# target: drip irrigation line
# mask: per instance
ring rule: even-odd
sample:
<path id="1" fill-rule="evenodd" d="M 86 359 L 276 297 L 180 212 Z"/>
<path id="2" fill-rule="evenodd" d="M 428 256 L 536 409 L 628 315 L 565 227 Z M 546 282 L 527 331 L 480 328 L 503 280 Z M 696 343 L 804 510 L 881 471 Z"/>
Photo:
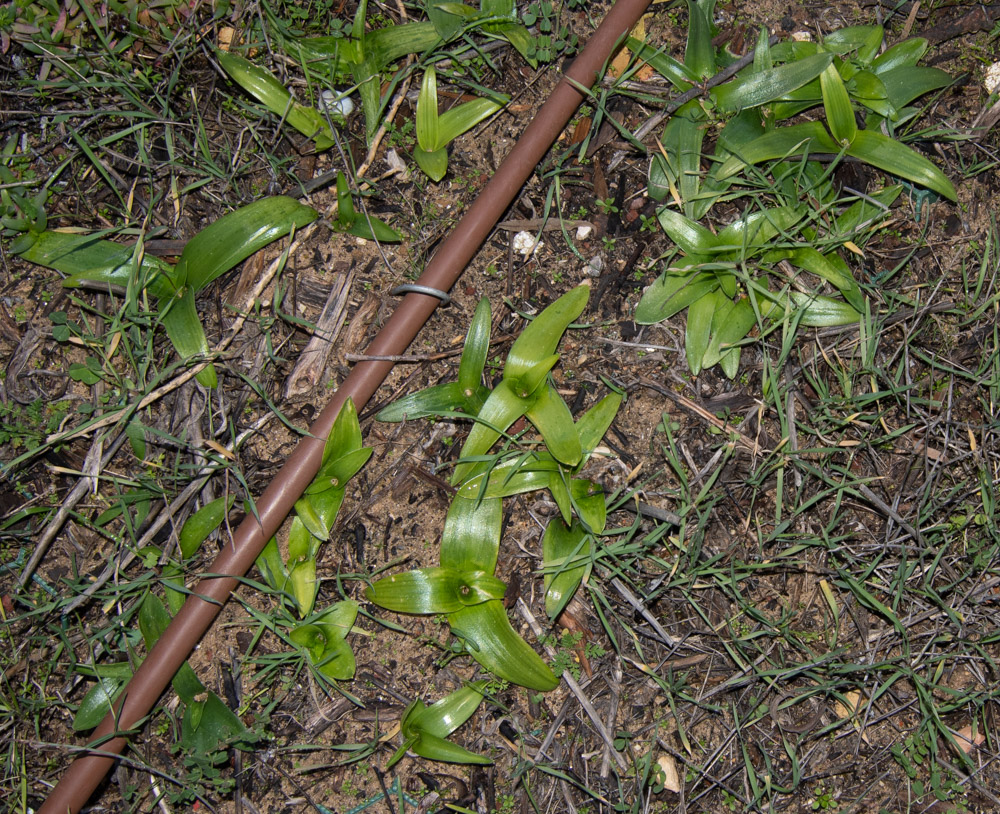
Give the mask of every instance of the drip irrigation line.
<path id="1" fill-rule="evenodd" d="M 103 780 L 128 741 L 120 733 L 131 731 L 150 711 L 241 580 L 319 470 L 325 441 L 343 404 L 351 397 L 359 413 L 393 368 L 393 361 L 362 361 L 354 367 L 256 504 L 257 518 L 250 512 L 208 570 L 213 576 L 202 579 L 134 675 L 113 709 L 92 734 L 91 743 L 100 744 L 101 753 L 86 753 L 74 761 L 38 811 L 43 814 L 77 814 Z M 450 290 L 584 99 L 579 88 L 592 88 L 615 47 L 621 42 L 647 8 L 652 0 L 616 0 L 610 11 L 478 197 L 426 267 L 417 284 L 445 292 Z M 407 294 L 366 351 L 370 356 L 397 356 L 403 354 L 439 303 L 438 297 L 415 292 Z"/>

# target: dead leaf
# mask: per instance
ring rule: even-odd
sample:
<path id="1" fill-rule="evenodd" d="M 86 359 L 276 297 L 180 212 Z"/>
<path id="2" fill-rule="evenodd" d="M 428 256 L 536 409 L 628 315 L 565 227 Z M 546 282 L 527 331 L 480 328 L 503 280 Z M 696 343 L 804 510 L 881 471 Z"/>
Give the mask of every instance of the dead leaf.
<path id="1" fill-rule="evenodd" d="M 847 705 L 840 701 L 836 701 L 834 705 L 834 713 L 840 719 L 850 719 L 855 729 L 861 736 L 865 743 L 870 745 L 870 741 L 859 718 L 858 714 L 865 701 L 864 696 L 858 691 L 850 691 L 843 694 Z"/>
<path id="2" fill-rule="evenodd" d="M 952 732 L 957 745 L 962 752 L 967 755 L 975 748 L 983 744 L 985 740 L 985 736 L 980 732 L 973 733 L 973 729 L 971 725 L 967 725 L 958 730 Z"/>

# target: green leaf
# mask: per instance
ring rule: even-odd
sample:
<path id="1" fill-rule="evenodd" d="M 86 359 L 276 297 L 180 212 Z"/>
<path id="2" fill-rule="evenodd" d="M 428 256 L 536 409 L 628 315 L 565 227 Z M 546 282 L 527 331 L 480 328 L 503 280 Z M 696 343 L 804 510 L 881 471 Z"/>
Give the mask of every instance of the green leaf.
<path id="1" fill-rule="evenodd" d="M 592 406 L 579 420 L 576 425 L 577 431 L 584 454 L 589 457 L 590 453 L 600 444 L 614 420 L 622 401 L 622 395 L 616 392 L 608 395 Z"/>
<path id="2" fill-rule="evenodd" d="M 113 703 L 128 682 L 129 677 L 116 677 L 106 676 L 98 678 L 97 682 L 87 693 L 82 700 L 73 719 L 72 726 L 74 731 L 80 732 L 92 729 L 100 723 L 111 709 Z"/>
<path id="3" fill-rule="evenodd" d="M 535 652 L 513 629 L 500 600 L 491 600 L 484 603 L 468 607 L 447 616 L 453 633 L 463 639 L 470 655 L 485 668 L 501 678 L 533 690 L 546 691 L 556 688 L 558 681 L 550 669 Z M 467 501 L 456 501 L 461 504 Z"/>
<path id="4" fill-rule="evenodd" d="M 442 146 L 446 145 L 502 108 L 506 102 L 500 103 L 489 99 L 479 98 L 453 107 L 441 114 L 438 121 L 439 135 L 443 142 Z"/>
<path id="5" fill-rule="evenodd" d="M 588 301 L 590 290 L 589 285 L 581 285 L 571 290 L 546 307 L 525 329 L 513 344 L 507 358 L 503 375 L 505 379 L 521 376 L 543 359 L 550 357 L 554 352 L 563 334 L 568 327 L 582 312 Z"/>
<path id="6" fill-rule="evenodd" d="M 342 639 L 333 641 L 326 649 L 321 658 L 314 660 L 315 667 L 324 675 L 334 680 L 347 681 L 354 678 L 356 670 L 356 661 L 353 651 L 348 643 Z"/>
<path id="7" fill-rule="evenodd" d="M 209 692 L 205 700 L 188 704 L 182 721 L 180 744 L 185 750 L 214 765 L 220 764 L 228 759 L 227 751 L 230 744 L 244 748 L 256 742 L 258 737 L 244 726 L 237 716 L 213 693 Z"/>
<path id="8" fill-rule="evenodd" d="M 707 125 L 707 118 L 697 101 L 692 101 L 681 107 L 667 123 L 662 136 L 669 162 L 664 162 L 667 172 L 666 181 L 672 181 L 676 186 L 681 199 L 685 206 L 685 213 L 689 211 L 698 197 L 701 184 L 701 151 Z M 666 189 L 669 192 L 669 183 L 665 183 Z M 662 156 L 657 156 L 662 162 Z"/>
<path id="9" fill-rule="evenodd" d="M 496 570 L 502 526 L 502 503 L 500 499 L 486 498 L 481 500 L 453 500 L 447 513 L 442 534 L 439 553 L 441 566 L 461 573 L 484 572 L 491 574 Z"/>
<path id="10" fill-rule="evenodd" d="M 607 508 L 605 495 L 601 485 L 588 479 L 580 478 L 572 478 L 569 484 L 569 490 L 571 497 L 571 503 L 585 528 L 595 534 L 603 532 L 606 524 Z"/>
<path id="11" fill-rule="evenodd" d="M 717 237 L 705 227 L 674 210 L 664 207 L 658 211 L 657 217 L 661 226 L 673 242 L 687 255 L 703 255 L 718 247 Z"/>
<path id="12" fill-rule="evenodd" d="M 185 360 L 198 356 L 206 356 L 209 352 L 208 342 L 198 315 L 194 295 L 194 288 L 184 287 L 174 296 L 166 300 L 161 300 L 161 322 L 180 357 Z M 217 386 L 218 380 L 214 366 L 209 364 L 195 376 L 199 383 L 208 388 L 213 389 Z"/>
<path id="13" fill-rule="evenodd" d="M 332 131 L 320 110 L 297 103 L 281 82 L 268 71 L 232 53 L 216 50 L 215 55 L 223 69 L 240 85 L 273 113 L 282 118 L 298 131 L 315 142 L 318 151 L 328 150 L 335 142 Z"/>
<path id="14" fill-rule="evenodd" d="M 398 422 L 407 419 L 417 419 L 432 416 L 440 416 L 454 412 L 462 412 L 474 417 L 478 414 L 490 391 L 484 385 L 478 385 L 469 396 L 466 389 L 458 382 L 449 382 L 430 387 L 397 400 L 386 407 L 375 416 L 377 420 L 385 422 Z"/>
<path id="15" fill-rule="evenodd" d="M 493 763 L 490 759 L 472 752 L 445 739 L 428 734 L 421 734 L 412 744 L 410 748 L 414 753 L 427 759 L 444 762 L 487 765 Z"/>
<path id="16" fill-rule="evenodd" d="M 685 308 L 709 292 L 718 288 L 720 284 L 716 276 L 712 273 L 692 271 L 685 273 L 672 273 L 668 271 L 660 276 L 653 284 L 646 289 L 636 308 L 635 319 L 638 324 L 654 324 L 667 319 Z"/>
<path id="17" fill-rule="evenodd" d="M 733 259 L 740 260 L 744 259 L 750 249 L 755 249 L 767 245 L 777 236 L 789 232 L 805 215 L 804 209 L 782 206 L 755 211 L 738 219 L 720 231 L 716 238 L 718 250 Z"/>
<path id="18" fill-rule="evenodd" d="M 927 159 L 917 153 L 910 148 L 880 133 L 864 130 L 859 132 L 846 154 L 864 161 L 882 170 L 928 188 L 953 201 L 957 201 L 957 193 L 949 179 Z"/>
<path id="19" fill-rule="evenodd" d="M 855 120 L 854 113 L 847 90 L 841 77 L 835 66 L 831 64 L 820 75 L 821 90 L 828 125 L 834 137 L 842 146 L 847 146 L 852 143 L 857 132 L 857 124 Z"/>
<path id="20" fill-rule="evenodd" d="M 151 649 L 169 625 L 170 617 L 161 599 L 147 591 L 139 610 L 138 620 L 140 631 L 147 649 Z"/>
<path id="21" fill-rule="evenodd" d="M 288 573 L 278 547 L 276 538 L 272 537 L 268 542 L 256 560 L 256 564 L 267 584 L 276 591 L 284 591 L 288 580 Z"/>
<path id="22" fill-rule="evenodd" d="M 235 496 L 231 495 L 214 500 L 207 504 L 190 516 L 183 526 L 179 534 L 179 542 L 181 555 L 184 560 L 191 557 L 208 537 L 213 532 L 219 527 L 235 500 Z"/>
<path id="23" fill-rule="evenodd" d="M 895 44 L 874 59 L 871 64 L 871 70 L 876 74 L 881 75 L 899 68 L 909 68 L 915 66 L 928 49 L 928 41 L 923 38 L 911 38 Z"/>
<path id="24" fill-rule="evenodd" d="M 823 45 L 835 53 L 843 55 L 854 51 L 858 52 L 859 61 L 867 65 L 875 58 L 884 36 L 884 32 L 881 26 L 849 26 L 834 31 L 826 35 L 823 39 Z"/>
<path id="25" fill-rule="evenodd" d="M 198 291 L 239 263 L 274 241 L 313 222 L 319 216 L 317 211 L 287 196 L 272 196 L 258 201 L 226 214 L 198 233 L 188 242 L 181 254 L 180 263 L 186 264 L 187 276 L 178 282 L 191 286 Z"/>
<path id="26" fill-rule="evenodd" d="M 428 152 L 418 145 L 414 146 L 414 157 L 421 169 L 426 174 L 435 182 L 440 182 L 444 177 L 447 172 L 448 158 L 447 148 L 443 147 L 432 152 Z"/>
<path id="27" fill-rule="evenodd" d="M 688 310 L 687 322 L 685 334 L 685 349 L 688 366 L 692 374 L 696 376 L 701 370 L 702 360 L 708 347 L 711 332 L 712 320 L 717 306 L 725 301 L 725 296 L 718 290 L 707 293 L 691 304 Z"/>
<path id="28" fill-rule="evenodd" d="M 834 56 L 829 53 L 817 53 L 800 60 L 755 73 L 741 76 L 710 91 L 719 112 L 726 113 L 764 105 L 783 97 L 821 75 L 832 62 Z"/>
<path id="29" fill-rule="evenodd" d="M 322 467 L 316 478 L 306 490 L 306 494 L 314 498 L 313 505 L 318 509 L 319 504 L 315 500 L 316 496 L 332 489 L 343 491 L 345 485 L 364 465 L 370 458 L 373 453 L 373 448 L 361 448 L 335 459 L 326 462 Z M 326 521 L 329 527 L 336 515 L 335 511 Z"/>
<path id="30" fill-rule="evenodd" d="M 288 570 L 288 586 L 296 605 L 300 617 L 305 617 L 312 611 L 318 592 L 318 582 L 316 576 L 316 558 L 312 557 L 304 560 L 290 560 Z"/>
<path id="31" fill-rule="evenodd" d="M 687 0 L 689 15 L 687 44 L 686 45 L 684 63 L 697 78 L 706 79 L 712 76 L 716 70 L 714 47 L 712 43 L 711 25 L 700 5 L 694 0 Z"/>
<path id="32" fill-rule="evenodd" d="M 718 171 L 719 179 L 726 178 L 738 172 L 746 165 L 752 165 L 764 161 L 784 158 L 805 153 L 820 152 L 840 153 L 840 147 L 830 136 L 820 122 L 812 121 L 784 127 L 768 132 L 739 149 L 734 150 L 734 155 L 727 160 Z"/>
<path id="33" fill-rule="evenodd" d="M 937 68 L 917 66 L 918 67 L 903 67 L 883 72 L 880 77 L 885 89 L 887 98 L 898 111 L 919 97 L 931 91 L 946 87 L 954 81 L 950 74 Z"/>
<path id="34" fill-rule="evenodd" d="M 820 295 L 814 295 L 796 291 L 787 294 L 776 294 L 768 292 L 756 292 L 773 303 L 769 309 L 766 305 L 761 308 L 762 314 L 773 319 L 780 319 L 787 309 L 791 312 L 802 311 L 802 316 L 799 324 L 808 327 L 830 327 L 857 323 L 862 315 L 845 301 Z"/>
<path id="35" fill-rule="evenodd" d="M 571 414 L 568 407 L 552 385 L 546 385 L 524 414 L 531 421 L 542 436 L 548 450 L 555 459 L 569 466 L 574 466 L 579 463 L 582 455 L 580 440 Z"/>
<path id="36" fill-rule="evenodd" d="M 405 736 L 428 734 L 440 738 L 446 738 L 466 722 L 475 712 L 482 701 L 487 682 L 483 681 L 475 681 L 468 684 L 428 707 L 421 704 L 418 708 L 411 705 L 401 719 L 400 728 Z"/>
<path id="37" fill-rule="evenodd" d="M 756 314 L 748 298 L 743 297 L 735 303 L 729 301 L 728 306 L 717 308 L 713 319 L 711 340 L 703 358 L 703 368 L 707 369 L 727 358 L 738 364 L 738 348 L 730 350 L 730 346 L 743 339 L 757 322 Z M 730 379 L 735 375 L 724 368 L 726 374 Z"/>
<path id="38" fill-rule="evenodd" d="M 467 458 L 485 455 L 504 431 L 523 415 L 531 402 L 532 396 L 524 399 L 516 392 L 511 382 L 505 379 L 494 388 L 478 412 L 475 425 L 470 432 L 461 450 L 461 458 Z M 469 475 L 474 464 L 469 462 L 460 462 L 456 468 L 452 478 L 452 484 L 462 483 Z"/>
<path id="39" fill-rule="evenodd" d="M 578 521 L 569 526 L 559 517 L 550 520 L 543 535 L 542 541 L 546 614 L 553 620 L 561 613 L 581 583 L 589 567 L 592 543 L 592 538 Z"/>
<path id="40" fill-rule="evenodd" d="M 826 280 L 837 288 L 852 307 L 859 312 L 864 312 L 864 297 L 845 262 L 835 253 L 824 255 L 811 247 L 802 247 L 788 252 L 787 258 L 793 265 L 806 270 Z"/>
<path id="41" fill-rule="evenodd" d="M 460 572 L 453 569 L 441 567 L 428 567 L 390 576 L 377 581 L 366 589 L 366 599 L 393 612 L 423 615 L 449 613 L 492 599 L 502 599 L 506 588 L 505 583 L 486 572 Z"/>
<path id="42" fill-rule="evenodd" d="M 892 185 L 880 191 L 868 195 L 866 199 L 858 200 L 838 216 L 835 221 L 835 235 L 853 238 L 858 230 L 872 221 L 886 217 L 888 213 L 888 209 L 897 198 L 902 190 L 902 185 Z"/>
<path id="43" fill-rule="evenodd" d="M 626 44 L 638 60 L 646 63 L 674 85 L 676 89 L 684 92 L 690 89 L 692 85 L 698 82 L 700 78 L 690 69 L 682 63 L 651 45 L 633 37 L 628 37 Z"/>
<path id="44" fill-rule="evenodd" d="M 329 539 L 329 531 L 322 519 L 316 511 L 308 495 L 295 502 L 295 509 L 297 516 L 301 521 L 310 534 L 319 539 L 325 541 Z"/>
<path id="45" fill-rule="evenodd" d="M 324 464 L 341 458 L 360 449 L 362 445 L 362 434 L 353 398 L 349 397 L 341 408 L 335 420 L 325 443 L 322 460 Z"/>
<path id="46" fill-rule="evenodd" d="M 471 398 L 482 385 L 482 378 L 489 350 L 492 317 L 489 300 L 484 296 L 478 303 L 466 337 L 458 372 L 458 383 L 464 390 L 467 397 Z"/>

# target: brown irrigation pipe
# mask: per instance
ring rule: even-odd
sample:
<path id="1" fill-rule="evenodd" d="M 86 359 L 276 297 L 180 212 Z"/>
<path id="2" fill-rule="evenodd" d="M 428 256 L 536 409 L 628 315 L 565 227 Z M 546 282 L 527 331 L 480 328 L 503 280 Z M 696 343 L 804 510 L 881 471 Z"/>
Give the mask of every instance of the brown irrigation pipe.
<path id="1" fill-rule="evenodd" d="M 124 733 L 132 733 L 158 700 L 172 678 L 205 633 L 232 592 L 318 471 L 324 442 L 341 406 L 350 396 L 360 411 L 394 366 L 390 361 L 358 362 L 257 503 L 259 522 L 251 515 L 244 520 L 208 571 L 213 575 L 202 580 L 133 676 L 115 711 L 109 714 L 93 733 L 91 743 L 72 764 L 42 806 L 38 814 L 75 814 L 85 805 L 127 743 Z M 450 290 L 584 98 L 578 87 L 591 88 L 617 43 L 635 24 L 652 0 L 618 0 L 492 178 L 421 275 L 416 284 L 444 292 Z M 374 357 L 402 355 L 440 301 L 436 297 L 417 293 L 407 294 L 366 352 Z"/>

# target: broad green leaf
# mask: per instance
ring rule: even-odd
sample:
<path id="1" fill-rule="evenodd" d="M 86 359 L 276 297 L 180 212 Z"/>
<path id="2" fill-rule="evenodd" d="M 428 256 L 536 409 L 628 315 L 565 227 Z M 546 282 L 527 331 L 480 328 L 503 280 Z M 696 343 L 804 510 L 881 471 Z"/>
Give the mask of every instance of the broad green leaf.
<path id="1" fill-rule="evenodd" d="M 824 255 L 812 247 L 800 247 L 789 252 L 787 258 L 793 265 L 806 270 L 826 280 L 837 288 L 852 307 L 859 312 L 864 312 L 864 297 L 845 262 L 834 252 Z"/>
<path id="2" fill-rule="evenodd" d="M 734 151 L 734 155 L 728 159 L 718 171 L 718 178 L 726 178 L 740 171 L 744 166 L 804 153 L 825 152 L 840 153 L 840 148 L 820 122 L 812 121 L 784 127 L 768 132 L 739 149 Z"/>
<path id="3" fill-rule="evenodd" d="M 424 73 L 417 102 L 416 115 L 416 132 L 418 144 L 421 150 L 428 154 L 437 152 L 447 145 L 448 140 L 443 140 L 439 121 L 437 87 L 436 82 L 436 70 L 430 66 Z"/>
<path id="4" fill-rule="evenodd" d="M 79 732 L 91 730 L 99 724 L 111 709 L 114 701 L 128 682 L 129 677 L 117 677 L 105 676 L 98 678 L 97 682 L 87 693 L 82 700 L 73 719 L 72 726 L 74 731 Z"/>
<path id="5" fill-rule="evenodd" d="M 953 201 L 957 201 L 957 193 L 950 180 L 928 160 L 908 147 L 880 133 L 864 130 L 859 132 L 846 154 L 864 161 L 882 170 L 928 188 Z"/>
<path id="6" fill-rule="evenodd" d="M 757 43 L 755 47 L 751 73 L 758 74 L 772 69 L 774 65 L 770 49 L 769 36 L 769 32 L 766 26 L 761 26 L 758 36 Z"/>
<path id="7" fill-rule="evenodd" d="M 493 760 L 472 752 L 443 738 L 425 733 L 417 737 L 410 747 L 414 753 L 427 759 L 443 762 L 487 765 L 492 764 Z"/>
<path id="8" fill-rule="evenodd" d="M 572 478 L 569 483 L 569 489 L 572 505 L 585 528 L 596 534 L 604 531 L 607 513 L 606 498 L 601 485 L 588 479 L 580 478 Z"/>
<path id="9" fill-rule="evenodd" d="M 881 75 L 898 68 L 906 68 L 915 66 L 922 56 L 927 52 L 928 42 L 925 38 L 911 38 L 895 44 L 874 59 L 871 64 L 871 70 L 876 74 Z"/>
<path id="10" fill-rule="evenodd" d="M 289 567 L 288 588 L 294 599 L 300 617 L 305 617 L 313 610 L 318 591 L 318 583 L 316 575 L 316 561 L 314 557 L 309 559 L 294 561 L 290 560 Z"/>
<path id="11" fill-rule="evenodd" d="M 835 139 L 845 147 L 852 143 L 857 132 L 857 126 L 852 105 L 843 81 L 835 66 L 831 64 L 820 75 L 821 90 L 828 125 Z"/>
<path id="12" fill-rule="evenodd" d="M 317 109 L 303 105 L 295 101 L 291 94 L 272 73 L 232 53 L 216 50 L 215 55 L 225 71 L 240 85 L 273 113 L 282 118 L 298 131 L 315 142 L 317 150 L 324 152 L 335 144 L 332 131 L 322 113 Z"/>
<path id="13" fill-rule="evenodd" d="M 458 497 L 470 500 L 485 498 L 502 498 L 546 488 L 553 473 L 559 471 L 558 463 L 549 457 L 541 458 L 534 453 L 529 456 L 515 458 L 488 471 L 467 480 L 457 492 Z M 484 490 L 483 480 L 488 481 Z"/>
<path id="14" fill-rule="evenodd" d="M 278 547 L 276 538 L 272 537 L 268 542 L 256 560 L 256 564 L 267 584 L 276 591 L 284 591 L 288 580 L 288 573 Z"/>
<path id="15" fill-rule="evenodd" d="M 288 544 L 288 560 L 289 564 L 314 557 L 319 545 L 319 538 L 311 534 L 303 522 L 301 516 L 296 515 L 293 519 L 289 529 Z"/>
<path id="16" fill-rule="evenodd" d="M 687 43 L 686 45 L 684 63 L 697 78 L 706 79 L 712 76 L 716 70 L 714 47 L 712 43 L 711 25 L 700 5 L 692 0 L 687 0 L 689 14 Z"/>
<path id="17" fill-rule="evenodd" d="M 432 416 L 439 416 L 454 412 L 462 412 L 474 417 L 478 414 L 490 391 L 483 385 L 478 385 L 469 396 L 466 389 L 457 381 L 433 386 L 404 397 L 393 402 L 376 415 L 377 420 L 385 422 L 398 422 L 407 419 L 416 419 Z"/>
<path id="18" fill-rule="evenodd" d="M 311 501 L 309 496 L 304 496 L 295 502 L 295 509 L 297 516 L 301 521 L 310 534 L 319 539 L 324 541 L 329 539 L 329 531 L 322 519 L 316 511 L 314 506 Z"/>
<path id="19" fill-rule="evenodd" d="M 572 467 L 579 463 L 582 455 L 580 440 L 571 414 L 568 407 L 552 385 L 547 385 L 524 413 L 543 437 L 548 451 L 560 462 Z"/>
<path id="20" fill-rule="evenodd" d="M 521 376 L 542 360 L 552 356 L 566 328 L 582 313 L 590 294 L 590 286 L 582 285 L 571 290 L 546 307 L 524 330 L 512 346 L 506 361 L 503 375 L 505 379 Z"/>
<path id="21" fill-rule="evenodd" d="M 561 613 L 581 583 L 590 564 L 591 537 L 577 520 L 570 526 L 557 516 L 548 523 L 542 539 L 546 614 L 553 620 Z"/>
<path id="22" fill-rule="evenodd" d="M 182 558 L 187 559 L 193 555 L 207 538 L 222 522 L 235 500 L 235 496 L 231 495 L 214 500 L 207 504 L 190 516 L 183 526 L 179 534 L 179 545 Z"/>
<path id="23" fill-rule="evenodd" d="M 354 678 L 356 670 L 356 660 L 352 649 L 346 641 L 339 639 L 330 643 L 319 660 L 314 661 L 315 667 L 324 675 L 335 680 L 346 681 Z"/>
<path id="24" fill-rule="evenodd" d="M 556 688 L 558 681 L 550 669 L 535 652 L 512 628 L 502 602 L 498 600 L 491 600 L 484 603 L 468 607 L 447 616 L 453 633 L 464 641 L 470 655 L 481 665 L 496 675 L 506 680 L 534 690 L 547 691 Z M 456 501 L 461 504 L 467 501 Z"/>
<path id="25" fill-rule="evenodd" d="M 244 749 L 257 741 L 258 736 L 246 728 L 235 714 L 213 693 L 209 692 L 205 700 L 188 704 L 182 721 L 180 743 L 183 749 L 215 764 L 219 764 L 228 760 L 228 745 L 235 745 Z"/>
<path id="26" fill-rule="evenodd" d="M 502 103 L 480 97 L 447 110 L 441 114 L 438 121 L 439 135 L 443 142 L 442 146 L 447 144 L 499 110 L 506 104 L 506 100 Z"/>
<path id="27" fill-rule="evenodd" d="M 788 232 L 806 215 L 802 209 L 786 206 L 781 206 L 756 211 L 738 219 L 720 231 L 716 238 L 718 250 L 732 253 L 732 257 L 742 259 L 750 250 L 765 246 L 777 236 Z"/>
<path id="28" fill-rule="evenodd" d="M 770 309 L 764 304 L 761 309 L 762 315 L 779 320 L 788 306 L 791 312 L 802 310 L 802 317 L 799 324 L 808 327 L 830 327 L 857 323 L 862 315 L 845 301 L 820 295 L 814 295 L 793 291 L 788 294 L 779 294 L 758 292 L 764 298 L 772 302 Z"/>
<path id="29" fill-rule="evenodd" d="M 414 157 L 423 172 L 435 182 L 440 182 L 444 177 L 447 172 L 448 158 L 447 148 L 443 147 L 432 152 L 428 152 L 418 145 L 414 146 Z"/>
<path id="30" fill-rule="evenodd" d="M 835 53 L 843 55 L 857 50 L 859 59 L 863 64 L 870 64 L 877 53 L 885 33 L 881 26 L 877 26 L 849 26 L 834 31 L 826 35 L 823 39 L 823 45 Z"/>
<path id="31" fill-rule="evenodd" d="M 692 101 L 681 107 L 668 122 L 661 137 L 670 161 L 664 162 L 667 172 L 667 179 L 675 184 L 688 214 L 698 196 L 701 184 L 701 151 L 707 125 L 707 118 L 697 101 Z"/>
<path id="32" fill-rule="evenodd" d="M 460 572 L 453 569 L 441 567 L 428 567 L 386 577 L 377 581 L 366 589 L 366 599 L 393 612 L 421 615 L 448 613 L 492 599 L 502 599 L 506 588 L 505 583 L 485 572 Z"/>
<path id="33" fill-rule="evenodd" d="M 479 500 L 453 500 L 447 513 L 442 534 L 439 553 L 441 566 L 463 573 L 476 572 L 494 573 L 496 569 L 500 542 L 502 522 L 502 500 L 486 498 Z"/>
<path id="34" fill-rule="evenodd" d="M 358 213 L 353 221 L 347 229 L 345 233 L 367 240 L 372 240 L 382 243 L 400 243 L 404 238 L 403 234 L 391 227 L 380 219 L 369 214 Z"/>
<path id="35" fill-rule="evenodd" d="M 152 648 L 169 625 L 170 617 L 162 601 L 148 590 L 140 606 L 138 617 L 139 628 L 147 649 Z"/>
<path id="36" fill-rule="evenodd" d="M 889 98 L 887 88 L 881 79 L 875 74 L 869 71 L 859 71 L 851 79 L 847 86 L 850 98 L 858 102 L 879 115 L 892 119 L 896 119 L 898 115 L 897 108 Z"/>
<path id="37" fill-rule="evenodd" d="M 487 682 L 483 681 L 475 681 L 468 684 L 428 707 L 422 704 L 410 707 L 401 719 L 401 732 L 407 737 L 419 734 L 428 734 L 440 738 L 446 738 L 466 722 L 475 712 L 482 701 Z"/>
<path id="38" fill-rule="evenodd" d="M 687 255 L 701 255 L 709 253 L 719 245 L 716 236 L 705 227 L 676 211 L 665 207 L 658 211 L 657 217 L 661 226 L 673 242 Z"/>
<path id="39" fill-rule="evenodd" d="M 685 349 L 688 366 L 692 374 L 696 376 L 700 373 L 703 358 L 708 347 L 711 332 L 712 320 L 716 307 L 725 302 L 725 296 L 720 292 L 716 290 L 707 293 L 691 304 L 688 309 L 687 321 L 685 335 Z"/>
<path id="40" fill-rule="evenodd" d="M 761 72 L 739 77 L 715 88 L 710 92 L 715 101 L 717 110 L 723 113 L 764 105 L 776 100 L 796 90 L 823 73 L 824 69 L 831 65 L 834 56 L 829 53 L 818 53 L 800 60 L 772 68 Z"/>
<path id="41" fill-rule="evenodd" d="M 319 212 L 287 196 L 273 196 L 258 201 L 226 214 L 198 233 L 185 245 L 180 261 L 186 265 L 186 278 L 178 281 L 199 290 L 256 252 L 295 229 L 301 228 L 316 220 Z"/>
<path id="42" fill-rule="evenodd" d="M 76 287 L 87 281 L 126 287 L 135 279 L 136 254 L 135 247 L 120 245 L 95 236 L 51 231 L 45 231 L 20 254 L 25 260 L 54 269 L 67 276 L 63 286 Z M 150 291 L 158 297 L 168 295 L 174 290 L 174 284 L 171 280 L 172 270 L 167 264 L 157 258 L 142 254 L 140 279 L 148 281 Z"/>
<path id="43" fill-rule="evenodd" d="M 670 182 L 676 178 L 677 173 L 670 167 L 666 158 L 660 152 L 654 152 L 651 158 L 648 176 L 647 191 L 650 198 L 656 201 L 664 201 L 670 194 Z"/>
<path id="44" fill-rule="evenodd" d="M 458 384 L 464 389 L 466 397 L 471 398 L 482 385 L 482 378 L 489 351 L 492 314 L 488 298 L 482 297 L 478 303 L 466 337 L 457 375 Z"/>
<path id="45" fill-rule="evenodd" d="M 209 352 L 208 342 L 198 315 L 194 295 L 194 288 L 184 287 L 174 296 L 160 301 L 161 309 L 161 322 L 171 342 L 182 359 L 190 359 L 196 356 L 206 356 Z M 218 381 L 214 366 L 209 364 L 195 376 L 199 383 L 208 388 L 214 389 L 217 385 Z"/>
<path id="46" fill-rule="evenodd" d="M 476 423 L 468 435 L 461 451 L 461 458 L 477 457 L 486 454 L 500 436 L 504 432 L 519 418 L 524 415 L 534 396 L 523 398 L 515 391 L 511 382 L 504 379 L 491 392 L 476 417 Z M 469 462 L 461 462 L 456 468 L 452 480 L 453 484 L 461 483 L 467 478 L 473 465 Z"/>
<path id="47" fill-rule="evenodd" d="M 587 457 L 600 444 L 614 420 L 622 401 L 622 395 L 618 393 L 611 393 L 592 406 L 579 420 L 576 425 L 581 447 Z"/>
<path id="48" fill-rule="evenodd" d="M 703 367 L 707 369 L 727 358 L 734 360 L 738 366 L 739 356 L 728 348 L 743 339 L 758 321 L 749 298 L 743 297 L 735 303 L 729 302 L 729 306 L 717 308 L 712 325 L 712 334 L 708 348 L 703 357 Z M 724 371 L 730 379 L 734 376 L 724 366 Z"/>
<path id="49" fill-rule="evenodd" d="M 931 91 L 946 87 L 954 81 L 950 74 L 942 70 L 930 67 L 917 66 L 899 68 L 883 72 L 879 77 L 884 85 L 888 99 L 897 110 L 901 109 L 923 95 Z"/>
<path id="50" fill-rule="evenodd" d="M 686 274 L 664 273 L 646 290 L 636 308 L 635 319 L 638 324 L 653 324 L 666 320 L 709 292 L 719 287 L 720 283 L 713 273 L 692 271 Z"/>
<path id="51" fill-rule="evenodd" d="M 559 354 L 553 354 L 542 359 L 521 375 L 505 377 L 505 381 L 509 382 L 516 396 L 524 401 L 527 407 L 539 393 L 540 389 L 547 379 L 549 373 L 559 361 Z"/>
<path id="52" fill-rule="evenodd" d="M 324 446 L 322 459 L 324 464 L 342 457 L 361 448 L 362 444 L 362 434 L 353 398 L 349 397 L 341 408 L 332 426 Z"/>
<path id="53" fill-rule="evenodd" d="M 865 199 L 858 200 L 850 206 L 835 219 L 835 235 L 853 238 L 858 230 L 875 219 L 881 219 L 887 216 L 889 208 L 902 191 L 902 185 L 893 185 L 867 196 L 878 203 Z"/>

